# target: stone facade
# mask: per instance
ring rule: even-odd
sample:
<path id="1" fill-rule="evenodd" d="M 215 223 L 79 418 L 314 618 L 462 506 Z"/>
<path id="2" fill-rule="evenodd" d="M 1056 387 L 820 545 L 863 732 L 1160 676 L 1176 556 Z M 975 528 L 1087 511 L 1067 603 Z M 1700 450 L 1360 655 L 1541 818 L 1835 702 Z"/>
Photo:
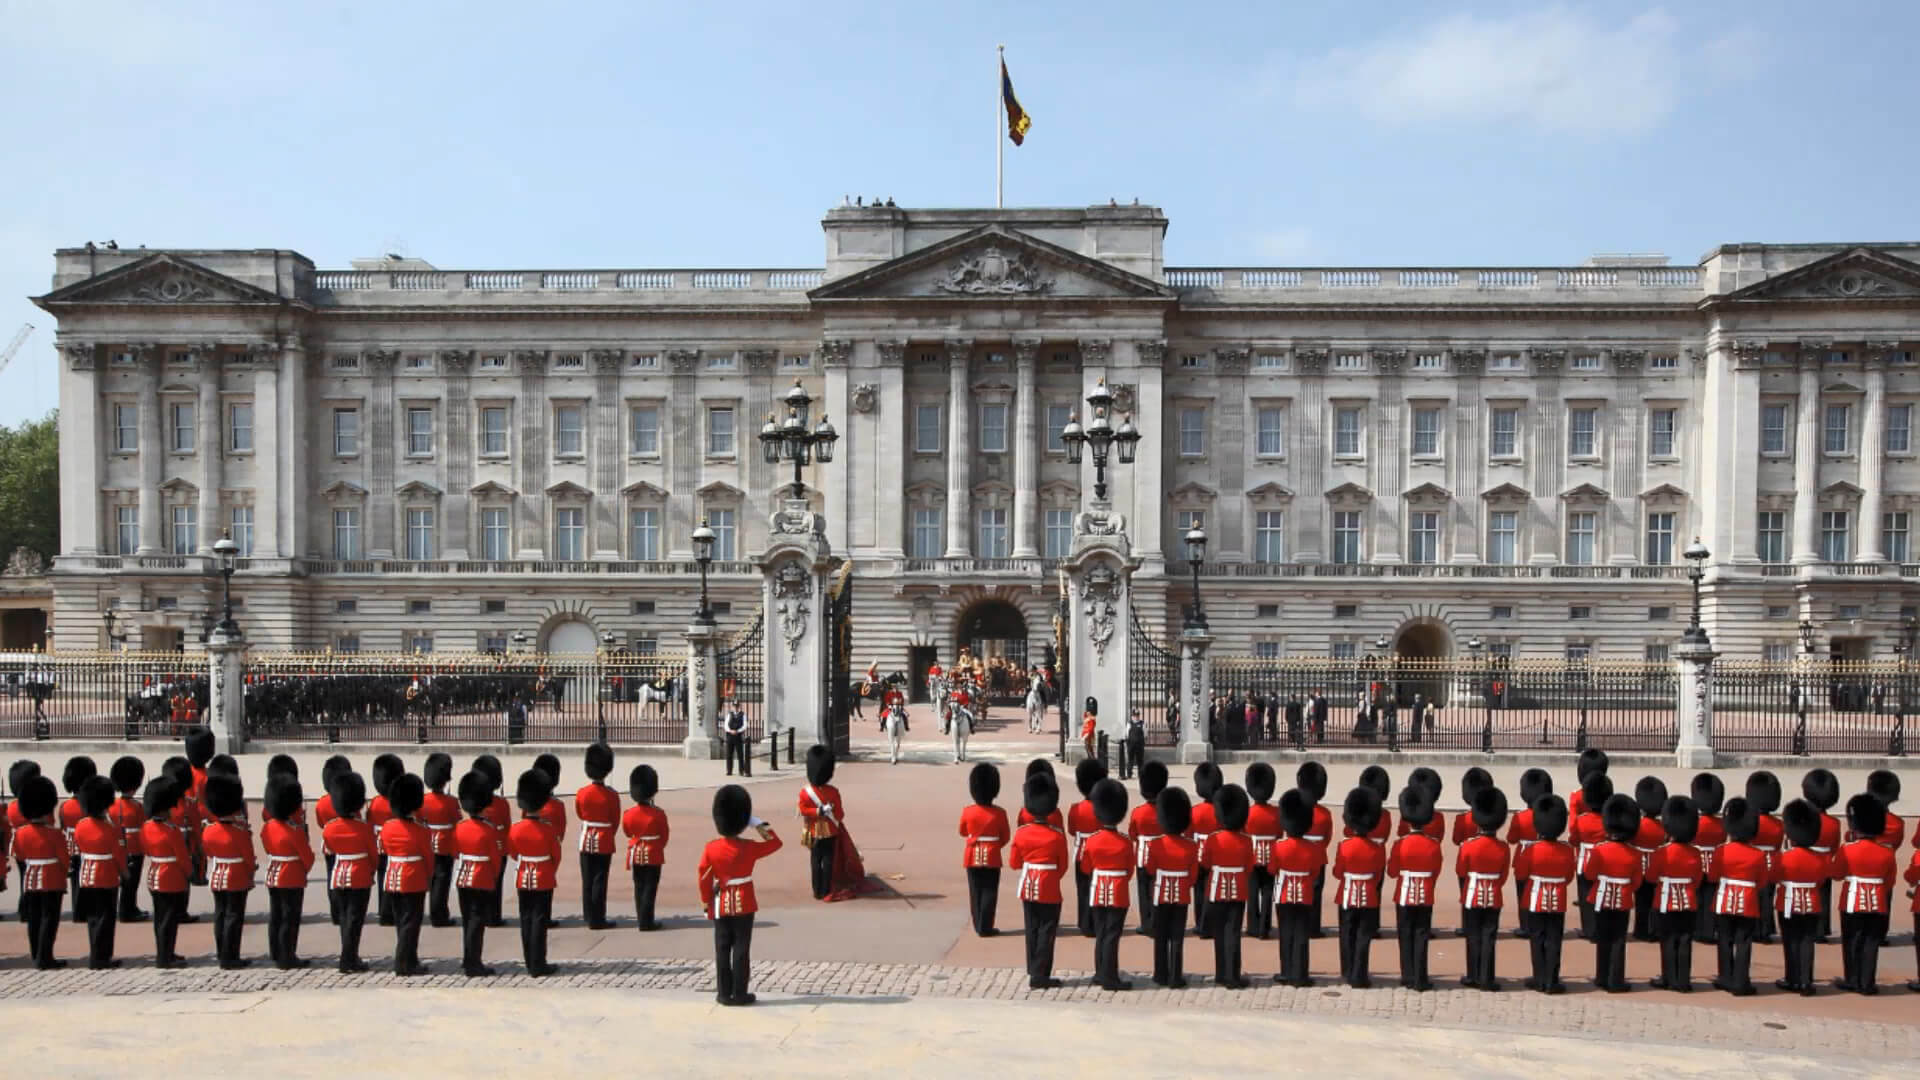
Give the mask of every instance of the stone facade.
<path id="1" fill-rule="evenodd" d="M 1685 623 L 1689 595 L 1680 553 L 1697 534 L 1714 552 L 1705 591 L 1707 625 L 1728 655 L 1784 654 L 1809 620 L 1821 650 L 1883 654 L 1920 591 L 1909 535 L 1920 478 L 1912 427 L 1920 392 L 1920 245 L 1723 245 L 1691 267 L 1625 256 L 1565 268 L 1181 269 L 1162 265 L 1166 218 L 1154 207 L 931 211 L 861 205 L 828 212 L 822 270 L 449 271 L 394 258 L 327 272 L 290 250 L 59 251 L 45 308 L 59 319 L 63 550 L 54 567 L 55 637 L 64 645 L 103 638 L 102 611 L 116 605 L 148 646 L 193 639 L 216 594 L 207 547 L 227 527 L 250 549 L 235 582 L 252 640 L 272 647 L 455 650 L 501 646 L 518 630 L 552 650 L 590 649 L 607 632 L 674 652 L 696 599 L 688 536 L 703 516 L 721 533 L 712 582 L 723 628 L 745 622 L 763 587 L 753 566 L 789 468 L 763 461 L 754 435 L 797 378 L 843 434 L 838 455 L 804 476 L 834 553 L 857 560 L 855 667 L 907 668 L 913 645 L 950 655 L 961 637 L 1051 639 L 1057 568 L 1093 467 L 1068 465 L 1057 430 L 1101 379 L 1143 432 L 1137 462 L 1109 474 L 1140 565 L 1132 599 L 1151 632 L 1173 632 L 1191 589 L 1179 537 L 1196 521 L 1212 538 L 1202 587 L 1220 655 L 1371 651 L 1381 635 L 1409 655 L 1449 654 L 1471 634 L 1515 655 L 1656 656 Z"/>

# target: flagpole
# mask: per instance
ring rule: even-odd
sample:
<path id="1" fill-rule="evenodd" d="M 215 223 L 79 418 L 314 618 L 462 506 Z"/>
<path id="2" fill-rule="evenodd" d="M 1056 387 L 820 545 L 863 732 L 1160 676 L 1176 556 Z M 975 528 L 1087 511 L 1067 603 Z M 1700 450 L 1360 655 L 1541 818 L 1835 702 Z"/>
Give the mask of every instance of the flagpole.
<path id="1" fill-rule="evenodd" d="M 1004 178 L 1004 140 L 1000 132 L 1000 116 L 1004 107 L 1002 99 L 1003 95 L 1004 43 L 997 47 L 998 60 L 995 73 L 995 90 L 994 94 L 995 110 L 994 128 L 996 147 L 996 209 L 1003 208 Z"/>

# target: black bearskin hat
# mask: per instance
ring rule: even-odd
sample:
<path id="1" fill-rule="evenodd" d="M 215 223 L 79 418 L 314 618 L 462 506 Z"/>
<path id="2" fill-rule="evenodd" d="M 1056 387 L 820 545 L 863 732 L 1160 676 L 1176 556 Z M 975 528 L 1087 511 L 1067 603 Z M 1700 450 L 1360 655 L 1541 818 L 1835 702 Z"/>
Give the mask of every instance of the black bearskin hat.
<path id="1" fill-rule="evenodd" d="M 450 756 L 440 751 L 429 755 L 423 764 L 421 779 L 427 788 L 437 792 L 442 791 L 452 779 L 453 763 Z"/>
<path id="2" fill-rule="evenodd" d="M 634 767 L 629 776 L 629 793 L 636 803 L 649 803 L 658 793 L 659 783 L 656 771 L 652 766 L 644 763 Z"/>
<path id="3" fill-rule="evenodd" d="M 1641 810 L 1632 798 L 1623 794 L 1615 794 L 1606 800 L 1600 811 L 1605 832 L 1609 839 L 1617 841 L 1631 840 L 1637 832 L 1641 821 Z"/>
<path id="4" fill-rule="evenodd" d="M 1564 799 L 1557 795 L 1548 794 L 1542 797 L 1533 804 L 1532 824 L 1537 837 L 1542 840 L 1555 840 L 1565 833 L 1568 823 L 1569 809 Z"/>
<path id="5" fill-rule="evenodd" d="M 516 801 L 523 814 L 538 814 L 551 798 L 554 785 L 551 777 L 541 769 L 531 767 L 519 776 L 516 788 Z"/>
<path id="6" fill-rule="evenodd" d="M 1051 760 L 1044 758 L 1036 758 L 1031 760 L 1026 768 L 1022 783 L 1036 775 L 1045 774 L 1049 779 L 1058 780 Z"/>
<path id="7" fill-rule="evenodd" d="M 536 756 L 532 764 L 533 768 L 544 772 L 556 787 L 560 779 L 560 762 L 557 756 L 550 753 L 544 753 Z"/>
<path id="8" fill-rule="evenodd" d="M 298 765 L 294 758 L 288 754 L 278 753 L 269 758 L 266 768 L 266 775 L 270 778 L 277 775 L 287 774 L 297 778 L 299 774 Z"/>
<path id="9" fill-rule="evenodd" d="M 1725 801 L 1724 784 L 1717 775 L 1707 772 L 1696 774 L 1691 783 L 1691 799 L 1700 815 L 1709 816 L 1720 813 Z"/>
<path id="10" fill-rule="evenodd" d="M 483 754 L 476 757 L 471 768 L 487 777 L 495 792 L 499 792 L 504 787 L 504 774 L 502 766 L 498 758 L 491 754 Z"/>
<path id="11" fill-rule="evenodd" d="M 240 776 L 237 760 L 229 754 L 217 754 L 206 764 L 206 769 L 209 774 L 218 772 L 236 777 Z"/>
<path id="12" fill-rule="evenodd" d="M 1782 787 L 1776 775 L 1769 771 L 1761 770 L 1753 773 L 1748 777 L 1745 788 L 1745 796 L 1750 806 L 1757 814 L 1764 815 L 1773 813 L 1779 809 L 1782 799 Z"/>
<path id="13" fill-rule="evenodd" d="M 752 805 L 750 796 L 744 787 L 736 784 L 727 784 L 715 792 L 712 808 L 712 819 L 717 833 L 722 836 L 734 836 L 746 829 L 752 816 Z"/>
<path id="14" fill-rule="evenodd" d="M 1128 795 L 1124 786 L 1115 780 L 1102 778 L 1094 787 L 1089 797 L 1096 819 L 1104 826 L 1113 827 L 1119 825 L 1126 817 L 1128 805 Z"/>
<path id="15" fill-rule="evenodd" d="M 41 768 L 37 761 L 30 759 L 18 759 L 8 768 L 8 789 L 18 792 L 29 777 L 41 775 Z"/>
<path id="16" fill-rule="evenodd" d="M 1316 761 L 1307 761 L 1300 766 L 1296 773 L 1296 785 L 1307 797 L 1309 804 L 1316 804 L 1325 798 L 1328 780 L 1326 771 L 1323 765 Z"/>
<path id="17" fill-rule="evenodd" d="M 1612 782 L 1603 772 L 1589 776 L 1583 783 L 1581 791 L 1584 806 L 1587 812 L 1598 813 L 1614 793 Z"/>
<path id="18" fill-rule="evenodd" d="M 352 770 L 350 760 L 344 755 L 335 754 L 326 758 L 322 765 L 320 774 L 323 789 L 329 788 L 333 776 Z"/>
<path id="19" fill-rule="evenodd" d="M 1346 797 L 1343 809 L 1343 820 L 1346 826 L 1362 836 L 1370 834 L 1379 824 L 1381 812 L 1381 798 L 1371 787 L 1355 787 Z"/>
<path id="20" fill-rule="evenodd" d="M 238 776 L 209 770 L 204 792 L 203 801 L 210 816 L 220 818 L 236 815 L 244 812 L 244 797 L 243 786 Z"/>
<path id="21" fill-rule="evenodd" d="M 88 817 L 97 817 L 105 814 L 111 807 L 115 798 L 115 790 L 110 779 L 96 775 L 83 781 L 76 795 L 82 814 Z"/>
<path id="22" fill-rule="evenodd" d="M 1811 848 L 1818 845 L 1822 823 L 1820 810 L 1806 799 L 1796 799 L 1786 804 L 1782 811 L 1782 822 L 1786 839 L 1795 847 Z"/>
<path id="23" fill-rule="evenodd" d="M 1674 796 L 1668 799 L 1662 809 L 1660 816 L 1664 832 L 1672 843 L 1689 844 L 1697 837 L 1700 815 L 1693 802 L 1686 797 Z"/>
<path id="24" fill-rule="evenodd" d="M 1107 778 L 1109 770 L 1104 760 L 1090 757 L 1080 759 L 1075 768 L 1075 776 L 1076 786 L 1082 797 L 1090 799 L 1092 790 L 1099 781 Z"/>
<path id="25" fill-rule="evenodd" d="M 1553 793 L 1553 783 L 1551 774 L 1540 768 L 1529 768 L 1522 773 L 1519 779 L 1519 789 L 1522 801 L 1527 807 L 1532 807 L 1542 798 Z"/>
<path id="26" fill-rule="evenodd" d="M 1594 775 L 1605 775 L 1608 771 L 1610 763 L 1608 756 L 1604 751 L 1592 747 L 1581 752 L 1576 763 L 1576 776 L 1583 788 L 1587 779 Z"/>
<path id="27" fill-rule="evenodd" d="M 176 784 L 184 794 L 191 791 L 194 785 L 194 777 L 192 767 L 188 759 L 181 755 L 173 755 L 164 760 L 161 767 L 161 773 Z"/>
<path id="28" fill-rule="evenodd" d="M 397 817 L 409 817 L 420 809 L 424 802 L 425 785 L 420 777 L 411 773 L 407 773 L 395 779 L 388 794 L 390 811 Z"/>
<path id="29" fill-rule="evenodd" d="M 1476 796 L 1481 792 L 1493 787 L 1493 779 L 1486 769 L 1477 766 L 1467 769 L 1463 774 L 1461 785 L 1461 795 L 1470 811 L 1474 803 Z"/>
<path id="30" fill-rule="evenodd" d="M 1245 828 L 1250 806 L 1249 794 L 1239 785 L 1225 784 L 1215 795 L 1212 801 L 1215 811 L 1218 828 L 1223 831 L 1236 832 Z"/>
<path id="31" fill-rule="evenodd" d="M 149 819 L 158 819 L 167 817 L 179 802 L 182 794 L 179 786 L 171 780 L 163 776 L 159 776 L 147 784 L 143 799 L 143 806 Z"/>
<path id="32" fill-rule="evenodd" d="M 188 729 L 183 738 L 183 751 L 191 765 L 204 769 L 215 753 L 216 747 L 215 738 L 211 730 L 204 726 L 197 725 Z"/>
<path id="33" fill-rule="evenodd" d="M 84 782 L 98 773 L 97 765 L 92 758 L 84 755 L 70 758 L 63 769 L 61 787 L 69 796 L 76 796 Z"/>
<path id="34" fill-rule="evenodd" d="M 1871 794 L 1855 795 L 1847 804 L 1846 813 L 1849 824 L 1855 834 L 1863 838 L 1879 838 L 1887 829 L 1887 811 L 1886 804 Z"/>
<path id="35" fill-rule="evenodd" d="M 806 755 L 805 771 L 809 784 L 820 785 L 829 783 L 834 776 L 836 762 L 833 750 L 825 745 L 816 744 L 808 748 Z"/>
<path id="36" fill-rule="evenodd" d="M 1085 701 L 1084 711 L 1098 716 L 1098 702 L 1096 698 L 1092 696 L 1088 696 Z"/>
<path id="37" fill-rule="evenodd" d="M 1194 773 L 1194 794 L 1201 800 L 1209 802 L 1219 789 L 1223 781 L 1223 776 L 1218 766 L 1210 762 L 1204 762 L 1196 766 Z"/>
<path id="38" fill-rule="evenodd" d="M 1472 822 L 1482 833 L 1494 833 L 1506 822 L 1509 810 L 1507 797 L 1499 787 L 1488 786 L 1476 794 L 1471 809 Z"/>
<path id="39" fill-rule="evenodd" d="M 46 818 L 54 812 L 58 798 L 58 793 L 51 779 L 41 775 L 34 775 L 25 779 L 16 789 L 17 800 L 22 816 L 30 822 Z"/>
<path id="40" fill-rule="evenodd" d="M 1839 802 L 1841 793 L 1838 780 L 1832 772 L 1824 768 L 1814 768 L 1804 776 L 1801 787 L 1803 797 L 1820 811 L 1828 811 Z"/>
<path id="41" fill-rule="evenodd" d="M 1663 781 L 1653 776 L 1643 776 L 1636 784 L 1634 798 L 1643 816 L 1649 818 L 1658 818 L 1662 813 L 1668 797 L 1668 791 Z"/>
<path id="42" fill-rule="evenodd" d="M 124 795 L 130 796 L 139 788 L 145 777 L 145 765 L 138 757 L 123 756 L 115 760 L 110 769 L 111 782 L 115 790 Z"/>
<path id="43" fill-rule="evenodd" d="M 1161 830 L 1168 835 L 1181 835 L 1191 828 L 1191 803 L 1188 795 L 1182 788 L 1168 787 L 1161 791 L 1154 801 L 1156 816 Z"/>
<path id="44" fill-rule="evenodd" d="M 1278 810 L 1281 827 L 1288 836 L 1302 837 L 1311 831 L 1313 816 L 1313 807 L 1303 792 L 1296 788 L 1289 790 L 1281 795 L 1278 805 Z"/>
<path id="45" fill-rule="evenodd" d="M 376 756 L 371 765 L 371 777 L 373 789 L 377 795 L 390 798 L 390 792 L 393 782 L 406 772 L 402 759 L 395 754 L 387 753 Z"/>
<path id="46" fill-rule="evenodd" d="M 1367 788 L 1374 793 L 1378 804 L 1383 805 L 1390 794 L 1390 775 L 1382 766 L 1370 765 L 1363 769 L 1359 777 L 1359 786 Z"/>
<path id="47" fill-rule="evenodd" d="M 1428 789 L 1410 780 L 1409 785 L 1403 789 L 1399 797 L 1399 809 L 1404 822 L 1409 829 L 1417 832 L 1423 829 L 1433 818 L 1435 810 L 1432 797 Z"/>
<path id="48" fill-rule="evenodd" d="M 1245 791 L 1251 800 L 1263 803 L 1272 800 L 1277 784 L 1277 778 L 1271 765 L 1265 762 L 1256 762 L 1248 766 L 1245 776 Z"/>
<path id="49" fill-rule="evenodd" d="M 457 791 L 459 802 L 464 813 L 472 817 L 480 817 L 491 804 L 493 789 L 487 777 L 477 771 L 471 770 L 461 777 Z"/>
<path id="50" fill-rule="evenodd" d="M 1430 797 L 1430 802 L 1437 802 L 1444 789 L 1444 783 L 1437 771 L 1425 766 L 1414 768 L 1409 774 L 1407 780 L 1408 787 L 1422 788 Z"/>
<path id="51" fill-rule="evenodd" d="M 1138 775 L 1138 780 L 1142 802 L 1153 802 L 1169 783 L 1169 771 L 1165 764 L 1157 761 L 1148 761 L 1141 765 Z"/>
<path id="52" fill-rule="evenodd" d="M 329 796 L 336 813 L 344 817 L 351 817 L 360 813 L 366 805 L 366 784 L 364 778 L 356 772 L 350 770 L 336 775 L 329 787 Z"/>
<path id="53" fill-rule="evenodd" d="M 268 778 L 263 800 L 268 817 L 284 822 L 289 821 L 301 808 L 304 801 L 304 794 L 298 778 L 286 773 L 277 773 Z"/>
<path id="54" fill-rule="evenodd" d="M 596 742 L 586 749 L 584 757 L 584 772 L 591 780 L 603 782 L 612 771 L 614 766 L 614 754 L 611 748 L 605 744 Z"/>
<path id="55" fill-rule="evenodd" d="M 1890 770 L 1880 769 L 1870 773 L 1866 782 L 1866 791 L 1888 807 L 1899 800 L 1901 795 L 1901 782 L 1899 776 Z"/>
<path id="56" fill-rule="evenodd" d="M 1031 818 L 1038 822 L 1044 822 L 1058 810 L 1059 794 L 1057 784 L 1051 775 L 1041 774 L 1028 776 L 1023 793 L 1023 806 Z"/>
<path id="57" fill-rule="evenodd" d="M 1001 789 L 1001 778 L 997 766 L 986 762 L 981 762 L 974 765 L 969 775 L 968 784 L 970 796 L 975 803 L 982 806 L 989 806 L 996 799 Z"/>
<path id="58" fill-rule="evenodd" d="M 1736 797 L 1726 801 L 1722 810 L 1722 821 L 1728 840 L 1743 843 L 1754 839 L 1758 831 L 1758 817 L 1744 797 Z"/>

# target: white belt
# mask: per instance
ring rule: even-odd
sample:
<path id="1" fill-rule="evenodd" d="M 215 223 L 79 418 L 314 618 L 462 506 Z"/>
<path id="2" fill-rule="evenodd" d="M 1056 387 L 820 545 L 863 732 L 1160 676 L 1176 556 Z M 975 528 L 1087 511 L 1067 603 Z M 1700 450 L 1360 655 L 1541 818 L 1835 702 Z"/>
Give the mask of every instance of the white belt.
<path id="1" fill-rule="evenodd" d="M 26 866 L 30 867 L 56 865 L 62 860 L 51 858 L 43 858 L 41 859 L 28 859 L 22 860 Z"/>
<path id="2" fill-rule="evenodd" d="M 429 824 L 426 826 L 429 830 L 436 831 L 441 831 L 452 830 L 456 826 L 453 824 Z"/>
<path id="3" fill-rule="evenodd" d="M 150 856 L 146 857 L 149 863 L 160 864 L 170 864 L 179 861 L 177 857 L 171 856 Z"/>
<path id="4" fill-rule="evenodd" d="M 523 856 L 518 856 L 518 861 L 522 863 L 538 863 L 550 861 L 551 856 L 545 855 L 527 855 Z"/>
<path id="5" fill-rule="evenodd" d="M 1692 879 L 1688 877 L 1680 877 L 1662 876 L 1657 880 L 1663 885 L 1686 884 L 1692 884 Z"/>
<path id="6" fill-rule="evenodd" d="M 996 843 L 1000 842 L 1001 838 L 994 836 L 981 836 L 973 839 L 972 843 L 978 844 L 989 843 Z"/>
<path id="7" fill-rule="evenodd" d="M 1852 907 L 1861 894 L 1863 886 L 1883 886 L 1887 881 L 1883 878 L 1873 878 L 1857 876 L 1849 876 L 1843 879 L 1845 891 L 1845 902 Z M 1877 897 L 1875 901 L 1877 907 Z"/>
<path id="8" fill-rule="evenodd" d="M 1309 877 L 1313 875 L 1313 871 L 1295 870 L 1282 868 L 1276 871 L 1278 876 L 1287 878 L 1296 877 Z"/>
<path id="9" fill-rule="evenodd" d="M 1831 854 L 1833 848 L 1829 847 L 1814 846 L 1807 849 L 1821 854 Z"/>
<path id="10" fill-rule="evenodd" d="M 1539 904 L 1543 898 L 1544 886 L 1566 886 L 1570 879 L 1562 877 L 1547 877 L 1535 876 L 1528 879 L 1529 889 L 1528 903 L 1530 908 Z"/>
<path id="11" fill-rule="evenodd" d="M 336 853 L 335 857 L 337 862 L 344 861 L 354 861 L 367 858 L 369 857 L 368 853 Z"/>
<path id="12" fill-rule="evenodd" d="M 580 824 L 584 828 L 600 828 L 611 829 L 615 827 L 613 823 L 606 822 L 581 820 Z"/>
<path id="13" fill-rule="evenodd" d="M 1819 886 L 1815 883 L 1785 881 L 1778 884 L 1785 890 L 1783 901 L 1790 910 L 1801 896 L 1812 897 Z"/>
<path id="14" fill-rule="evenodd" d="M 660 839 L 659 835 L 655 834 L 648 835 L 644 835 L 633 838 L 636 842 L 653 841 Z"/>
<path id="15" fill-rule="evenodd" d="M 115 857 L 110 854 L 103 854 L 82 852 L 77 856 L 83 861 L 110 861 Z"/>
<path id="16" fill-rule="evenodd" d="M 1316 844 L 1325 844 L 1328 838 L 1324 835 L 1304 835 L 1301 839 Z"/>
<path id="17" fill-rule="evenodd" d="M 457 861 L 476 862 L 484 863 L 493 861 L 491 856 L 468 853 L 459 853 L 456 856 Z"/>
<path id="18" fill-rule="evenodd" d="M 1092 873 L 1092 877 L 1096 879 L 1107 877 L 1125 878 L 1131 875 L 1131 870 L 1107 869 L 1095 869 Z"/>
<path id="19" fill-rule="evenodd" d="M 1498 882 L 1502 875 L 1496 873 L 1478 872 L 1474 872 L 1470 871 L 1467 875 L 1468 881 L 1470 886 L 1474 883 L 1481 881 L 1489 881 Z"/>
<path id="20" fill-rule="evenodd" d="M 1401 878 L 1417 878 L 1422 879 L 1434 877 L 1434 872 L 1428 871 L 1402 871 Z M 1304 874 L 1304 871 L 1294 872 Z"/>
<path id="21" fill-rule="evenodd" d="M 733 887 L 751 884 L 753 880 L 752 876 L 728 879 L 722 883 L 724 887 Z"/>
<path id="22" fill-rule="evenodd" d="M 402 856 L 396 855 L 390 855 L 388 858 L 389 863 L 410 863 L 423 861 L 423 856 L 413 855 Z"/>
<path id="23" fill-rule="evenodd" d="M 1182 871 L 1156 870 L 1155 874 L 1154 889 L 1155 900 L 1158 901 L 1166 886 L 1169 881 L 1189 877 L 1189 872 Z"/>
<path id="24" fill-rule="evenodd" d="M 236 865 L 243 863 L 245 860 L 239 857 L 230 857 L 210 856 L 210 861 L 215 864 Z"/>
<path id="25" fill-rule="evenodd" d="M 1598 883 L 1605 885 L 1615 885 L 1624 886 L 1631 882 L 1631 878 L 1616 877 L 1601 875 L 1596 878 Z"/>
<path id="26" fill-rule="evenodd" d="M 1737 888 L 1757 888 L 1756 882 L 1738 879 L 1722 878 L 1720 882 L 1721 886 L 1733 886 Z"/>

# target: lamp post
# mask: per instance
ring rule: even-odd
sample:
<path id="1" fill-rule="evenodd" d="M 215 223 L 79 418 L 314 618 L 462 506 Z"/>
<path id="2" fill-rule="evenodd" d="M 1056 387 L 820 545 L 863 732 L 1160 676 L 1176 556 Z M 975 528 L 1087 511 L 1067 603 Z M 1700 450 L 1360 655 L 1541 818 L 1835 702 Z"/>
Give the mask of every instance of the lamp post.
<path id="1" fill-rule="evenodd" d="M 108 649 L 113 652 L 124 640 L 124 634 L 117 634 L 115 628 L 117 617 L 114 609 L 109 608 L 102 612 L 102 618 L 105 625 Z"/>
<path id="2" fill-rule="evenodd" d="M 1794 681 L 1795 693 L 1796 719 L 1792 751 L 1797 756 L 1805 756 L 1809 753 L 1808 740 L 1808 698 L 1812 689 L 1810 685 L 1811 666 L 1815 648 L 1815 626 L 1810 619 L 1801 619 L 1798 629 L 1801 648 L 1799 670 Z"/>
<path id="3" fill-rule="evenodd" d="M 831 463 L 838 434 L 824 414 L 810 431 L 806 425 L 812 399 L 798 380 L 783 396 L 788 412 L 783 422 L 770 413 L 759 434 L 764 460 L 769 464 L 789 461 L 793 468 L 793 481 L 790 496 L 793 500 L 803 500 L 806 492 L 801 470 L 813 461 Z"/>
<path id="4" fill-rule="evenodd" d="M 510 641 L 516 655 L 524 655 L 528 650 L 529 636 L 524 630 L 517 630 L 511 636 Z"/>
<path id="5" fill-rule="evenodd" d="M 1202 602 L 1200 588 L 1200 570 L 1204 561 L 1208 537 L 1202 528 L 1195 526 L 1186 533 L 1184 539 L 1188 561 L 1192 570 L 1193 588 L 1192 602 L 1188 610 L 1185 625 L 1186 629 L 1203 631 L 1209 628 Z"/>
<path id="6" fill-rule="evenodd" d="M 233 616 L 231 584 L 237 565 L 238 547 L 227 532 L 223 532 L 221 538 L 213 544 L 212 549 L 219 562 L 219 568 L 223 581 L 223 614 L 218 628 L 231 637 L 239 632 Z"/>
<path id="7" fill-rule="evenodd" d="M 1920 646 L 1920 621 L 1910 617 L 1901 621 L 1899 642 L 1893 647 L 1900 659 L 1895 720 L 1889 739 L 1888 752 L 1890 756 L 1904 756 L 1904 739 L 1905 717 L 1911 693 L 1911 669 L 1916 648 Z"/>
<path id="8" fill-rule="evenodd" d="M 1101 377 L 1092 393 L 1085 399 L 1089 407 L 1089 420 L 1083 428 L 1076 414 L 1071 414 L 1060 435 L 1070 464 L 1080 465 L 1085 450 L 1091 449 L 1095 471 L 1094 504 L 1103 508 L 1108 505 L 1106 477 L 1110 456 L 1117 447 L 1117 464 L 1133 464 L 1141 436 L 1128 413 L 1116 429 L 1108 418 L 1114 397 Z"/>
<path id="9" fill-rule="evenodd" d="M 695 614 L 695 621 L 704 626 L 713 626 L 715 621 L 708 597 L 708 573 L 715 541 L 715 534 L 703 517 L 702 523 L 693 531 L 691 538 L 693 544 L 695 560 L 700 570 L 701 583 L 700 602 Z M 796 494 L 804 490 L 798 482 L 798 467 L 796 464 Z"/>
<path id="10" fill-rule="evenodd" d="M 1701 585 L 1704 575 L 1704 563 L 1711 553 L 1697 536 L 1682 554 L 1688 564 L 1687 574 L 1691 588 L 1691 611 L 1689 624 L 1681 637 L 1683 644 L 1705 647 L 1710 644 L 1708 635 L 1702 626 L 1701 617 Z"/>
<path id="11" fill-rule="evenodd" d="M 1491 754 L 1493 729 L 1491 710 L 1492 700 L 1491 686 L 1486 670 L 1482 665 L 1482 654 L 1485 644 L 1479 636 L 1475 635 L 1469 637 L 1465 644 L 1481 684 L 1483 708 L 1482 752 Z"/>

